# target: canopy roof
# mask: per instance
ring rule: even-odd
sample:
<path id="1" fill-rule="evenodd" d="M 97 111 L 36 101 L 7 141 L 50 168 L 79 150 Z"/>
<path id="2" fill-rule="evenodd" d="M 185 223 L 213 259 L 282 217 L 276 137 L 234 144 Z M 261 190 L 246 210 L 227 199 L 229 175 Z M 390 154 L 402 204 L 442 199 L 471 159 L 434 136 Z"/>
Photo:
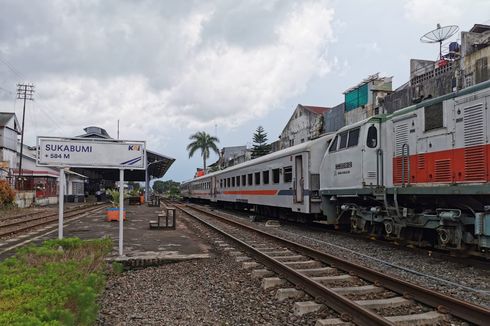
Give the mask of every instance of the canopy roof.
<path id="1" fill-rule="evenodd" d="M 175 160 L 176 159 L 148 150 L 146 152 L 147 157 L 148 171 L 149 179 L 163 177 Z M 113 181 L 119 181 L 119 169 L 87 168 L 71 168 L 72 171 L 76 172 L 89 177 L 91 179 L 101 179 Z M 125 170 L 124 177 L 124 181 L 130 181 L 145 182 L 145 170 Z"/>

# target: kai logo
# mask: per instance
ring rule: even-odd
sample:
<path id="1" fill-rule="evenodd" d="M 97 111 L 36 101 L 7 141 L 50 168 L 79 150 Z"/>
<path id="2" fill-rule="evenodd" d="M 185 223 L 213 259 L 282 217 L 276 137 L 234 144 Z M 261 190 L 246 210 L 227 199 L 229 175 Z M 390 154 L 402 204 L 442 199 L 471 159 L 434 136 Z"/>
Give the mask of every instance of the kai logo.
<path id="1" fill-rule="evenodd" d="M 140 151 L 142 146 L 140 145 L 128 145 L 128 150 L 131 151 Z"/>

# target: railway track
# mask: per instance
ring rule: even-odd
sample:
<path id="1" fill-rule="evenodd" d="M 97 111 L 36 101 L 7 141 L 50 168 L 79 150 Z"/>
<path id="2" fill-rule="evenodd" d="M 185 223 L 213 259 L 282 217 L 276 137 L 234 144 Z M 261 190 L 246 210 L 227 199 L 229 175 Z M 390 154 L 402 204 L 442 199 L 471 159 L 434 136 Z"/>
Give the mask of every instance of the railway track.
<path id="1" fill-rule="evenodd" d="M 11 236 L 23 232 L 58 221 L 58 212 L 51 213 L 47 212 L 43 212 L 36 214 L 23 214 L 7 219 L 0 220 L 0 238 L 2 237 Z M 88 213 L 102 208 L 106 204 L 94 204 L 90 205 L 86 205 L 70 209 L 64 211 L 64 219 L 66 220 L 84 213 Z"/>
<path id="2" fill-rule="evenodd" d="M 315 299 L 315 302 L 309 302 L 310 309 L 320 309 L 318 302 L 335 310 L 339 316 L 338 320 L 330 319 L 319 321 L 319 325 L 331 325 L 335 323 L 349 322 L 361 325 L 385 325 L 408 324 L 424 325 L 442 323 L 452 316 L 466 322 L 481 325 L 487 324 L 490 319 L 490 310 L 433 291 L 346 261 L 303 245 L 275 236 L 215 213 L 193 206 L 176 205 L 178 208 L 224 236 L 237 247 L 269 270 L 278 274 L 281 278 L 266 278 L 267 282 L 277 285 L 289 282 Z"/>

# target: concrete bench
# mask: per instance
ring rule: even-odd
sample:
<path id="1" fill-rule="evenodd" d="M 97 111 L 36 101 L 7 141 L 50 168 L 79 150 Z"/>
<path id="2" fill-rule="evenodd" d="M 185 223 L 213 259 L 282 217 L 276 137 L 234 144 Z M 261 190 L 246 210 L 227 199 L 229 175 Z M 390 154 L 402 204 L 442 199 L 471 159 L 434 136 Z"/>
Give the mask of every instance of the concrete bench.
<path id="1" fill-rule="evenodd" d="M 176 226 L 176 208 L 174 207 L 164 205 L 162 210 L 161 212 L 157 212 L 157 220 L 150 220 L 149 225 L 150 229 L 171 229 L 175 230 Z"/>

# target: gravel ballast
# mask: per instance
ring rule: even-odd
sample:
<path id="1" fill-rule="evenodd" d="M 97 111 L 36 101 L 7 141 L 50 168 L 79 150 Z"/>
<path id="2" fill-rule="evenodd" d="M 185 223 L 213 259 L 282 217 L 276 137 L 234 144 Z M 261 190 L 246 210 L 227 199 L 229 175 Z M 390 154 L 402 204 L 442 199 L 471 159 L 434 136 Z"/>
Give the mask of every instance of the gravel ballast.
<path id="1" fill-rule="evenodd" d="M 287 224 L 273 228 L 265 226 L 265 222 L 251 222 L 246 218 L 234 216 L 241 221 L 259 228 L 265 231 L 333 255 L 361 265 L 408 281 L 418 285 L 436 290 L 459 299 L 484 306 L 490 308 L 490 271 L 482 268 L 474 267 L 425 255 L 418 251 L 405 250 L 387 246 L 373 241 L 356 238 L 340 232 L 334 234 L 330 232 L 312 231 L 305 227 Z M 223 212 L 228 218 L 236 215 L 228 212 Z"/>
<path id="2" fill-rule="evenodd" d="M 317 319 L 328 316 L 327 312 L 299 317 L 293 315 L 293 301 L 278 302 L 275 298 L 275 290 L 265 291 L 260 286 L 260 280 L 251 279 L 251 270 L 243 270 L 235 259 L 213 245 L 212 258 L 174 263 L 156 267 L 128 271 L 118 275 L 110 275 L 105 291 L 100 300 L 101 307 L 97 325 L 314 325 Z M 208 239 L 211 244 L 216 238 Z M 195 222 L 185 222 L 191 224 Z"/>

